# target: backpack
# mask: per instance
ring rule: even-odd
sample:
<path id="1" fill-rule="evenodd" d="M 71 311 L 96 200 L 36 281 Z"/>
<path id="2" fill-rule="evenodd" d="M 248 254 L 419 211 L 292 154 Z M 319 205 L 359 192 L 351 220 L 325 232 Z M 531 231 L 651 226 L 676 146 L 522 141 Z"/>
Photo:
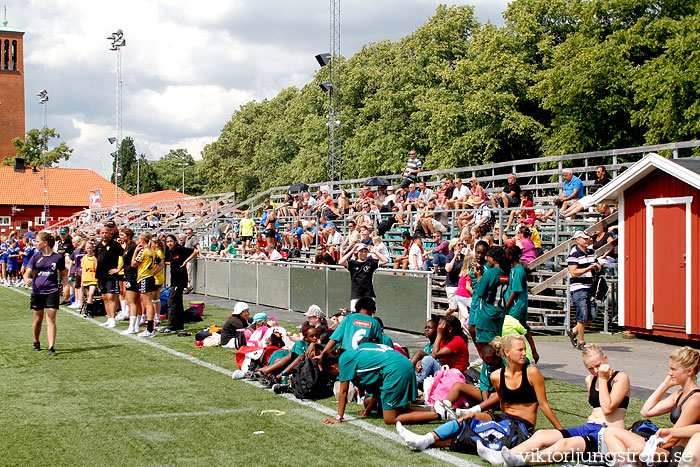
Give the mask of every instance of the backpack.
<path id="1" fill-rule="evenodd" d="M 470 454 L 476 454 L 476 446 L 478 441 L 488 448 L 499 451 L 504 447 L 511 448 L 527 440 L 530 436 L 526 426 L 522 421 L 510 418 L 499 421 L 481 421 L 471 417 L 460 424 L 460 431 L 453 439 L 450 446 L 450 450 Z"/>
<path id="2" fill-rule="evenodd" d="M 293 394 L 299 399 L 320 399 L 330 397 L 333 393 L 333 381 L 319 370 L 317 361 L 312 358 L 305 358 L 297 367 L 291 378 L 291 389 Z"/>
<path id="3" fill-rule="evenodd" d="M 289 258 L 300 258 L 301 255 L 300 250 L 299 248 L 293 248 L 289 250 Z"/>
<path id="4" fill-rule="evenodd" d="M 198 322 L 204 321 L 196 307 L 191 306 L 183 312 L 183 318 L 185 323 Z"/>
<path id="5" fill-rule="evenodd" d="M 594 276 L 593 282 L 590 289 L 591 297 L 598 301 L 603 301 L 608 293 L 609 287 L 606 280 L 601 273 L 599 273 Z"/>
<path id="6" fill-rule="evenodd" d="M 433 405 L 438 400 L 442 400 L 446 399 L 448 393 L 454 384 L 459 383 L 465 383 L 465 378 L 461 371 L 457 369 L 451 369 L 444 365 L 441 370 L 437 371 L 434 376 L 433 383 L 429 391 L 425 400 L 428 404 Z M 462 396 L 452 405 L 456 407 L 468 405 L 465 397 Z"/>
<path id="7" fill-rule="evenodd" d="M 640 420 L 633 423 L 629 430 L 630 431 L 648 440 L 651 436 L 655 435 L 658 430 L 658 428 L 654 423 L 647 419 L 643 419 L 645 420 Z"/>

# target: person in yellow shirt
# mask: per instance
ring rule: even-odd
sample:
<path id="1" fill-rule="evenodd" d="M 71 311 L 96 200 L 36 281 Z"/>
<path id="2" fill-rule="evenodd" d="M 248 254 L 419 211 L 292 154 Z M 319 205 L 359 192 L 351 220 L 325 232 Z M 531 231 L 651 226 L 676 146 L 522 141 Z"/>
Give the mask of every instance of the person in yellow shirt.
<path id="1" fill-rule="evenodd" d="M 97 285 L 96 271 L 97 269 L 97 260 L 95 256 L 95 247 L 94 242 L 88 240 L 85 244 L 85 249 L 86 253 L 81 262 L 81 267 L 82 271 L 81 282 L 86 299 L 85 300 L 85 308 L 87 312 L 91 311 L 95 292 Z"/>
<path id="2" fill-rule="evenodd" d="M 160 295 L 165 279 L 164 266 L 165 268 L 165 247 L 162 240 L 154 238 L 151 242 L 151 249 L 154 253 L 154 274 L 155 284 L 157 288 L 154 294 L 153 302 L 155 311 L 155 320 L 156 324 L 160 324 L 161 306 Z"/>
<path id="3" fill-rule="evenodd" d="M 153 302 L 155 291 L 157 291 L 154 274 L 155 268 L 155 255 L 150 246 L 152 235 L 147 232 L 143 232 L 138 236 L 137 246 L 132 259 L 132 266 L 137 268 L 137 281 L 142 309 L 146 314 L 146 319 L 147 329 L 139 334 L 138 337 L 150 338 L 155 336 L 154 327 L 154 320 L 155 310 Z"/>

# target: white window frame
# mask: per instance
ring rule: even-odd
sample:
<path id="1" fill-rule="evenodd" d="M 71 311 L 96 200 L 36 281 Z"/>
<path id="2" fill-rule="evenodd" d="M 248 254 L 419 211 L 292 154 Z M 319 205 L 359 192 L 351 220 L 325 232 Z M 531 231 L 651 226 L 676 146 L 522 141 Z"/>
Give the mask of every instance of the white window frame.
<path id="1" fill-rule="evenodd" d="M 692 196 L 681 197 L 646 199 L 644 201 L 646 209 L 646 322 L 646 329 L 652 329 L 654 320 L 653 313 L 653 295 L 654 279 L 653 274 L 654 270 L 653 257 L 653 207 L 658 206 L 685 205 L 685 265 L 686 270 L 685 279 L 685 330 L 686 334 L 691 334 L 692 325 L 691 298 L 692 245 L 691 238 L 692 234 L 691 205 L 693 198 Z"/>
<path id="2" fill-rule="evenodd" d="M 10 226 L 12 225 L 11 220 L 11 216 L 0 216 L 0 226 Z"/>

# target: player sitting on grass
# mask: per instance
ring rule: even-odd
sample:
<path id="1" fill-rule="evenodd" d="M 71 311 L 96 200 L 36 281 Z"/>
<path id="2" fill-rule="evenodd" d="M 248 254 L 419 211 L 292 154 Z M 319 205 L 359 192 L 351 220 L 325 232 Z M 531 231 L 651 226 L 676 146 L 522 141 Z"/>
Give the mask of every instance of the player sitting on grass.
<path id="1" fill-rule="evenodd" d="M 373 342 L 380 343 L 382 334 L 381 325 L 373 316 L 376 311 L 376 305 L 373 299 L 369 297 L 364 297 L 357 300 L 355 304 L 355 309 L 357 313 L 349 315 L 344 319 L 330 337 L 330 339 L 318 359 L 321 359 L 323 355 L 328 354 L 338 343 L 344 350 L 357 349 L 361 339 L 366 338 Z"/>
<path id="2" fill-rule="evenodd" d="M 302 329 L 303 340 L 300 340 L 295 343 L 291 350 L 278 350 L 269 357 L 268 365 L 260 369 L 259 372 L 265 375 L 275 375 L 284 376 L 291 373 L 298 364 L 306 357 L 305 354 L 311 344 L 317 343 L 318 338 L 317 329 L 312 326 L 307 326 Z"/>
<path id="3" fill-rule="evenodd" d="M 340 382 L 340 389 L 338 393 L 338 414 L 335 419 L 324 419 L 325 425 L 343 422 L 347 404 L 350 382 L 366 393 L 364 404 L 365 408 L 358 413 L 367 417 L 379 402 L 381 409 L 380 413 L 386 424 L 394 424 L 399 420 L 405 423 L 417 423 L 441 419 L 432 408 L 408 408 L 409 404 L 417 398 L 417 389 L 414 366 L 409 359 L 399 352 L 385 345 L 368 342 L 363 342 L 355 349 L 343 350 L 337 359 L 333 353 L 325 353 L 320 366 L 321 370 L 337 377 Z"/>

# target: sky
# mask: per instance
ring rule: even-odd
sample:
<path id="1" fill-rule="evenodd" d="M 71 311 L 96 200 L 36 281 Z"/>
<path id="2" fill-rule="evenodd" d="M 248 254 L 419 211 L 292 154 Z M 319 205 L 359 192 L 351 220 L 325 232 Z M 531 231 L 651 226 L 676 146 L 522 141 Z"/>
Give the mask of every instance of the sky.
<path id="1" fill-rule="evenodd" d="M 60 163 L 61 167 L 89 168 L 104 176 L 111 174 L 111 153 L 116 149 L 107 139 L 116 134 L 116 85 L 117 53 L 109 50 L 109 36 L 118 29 L 123 29 L 126 46 L 121 49 L 122 75 L 122 136 L 134 138 L 137 152 L 154 161 L 172 149 L 185 148 L 198 160 L 205 145 L 215 140 L 235 110 L 247 102 L 274 97 L 281 90 L 290 86 L 300 87 L 311 81 L 318 68 L 314 55 L 329 51 L 329 0 L 197 0 L 122 0 L 118 2 L 87 0 L 4 0 L 0 0 L 0 7 L 6 5 L 8 28 L 24 31 L 26 129 L 42 128 L 44 115 L 35 93 L 44 88 L 48 91 L 47 122 L 74 151 L 70 159 Z M 349 58 L 365 44 L 388 39 L 397 40 L 427 21 L 439 3 L 460 4 L 464 2 L 424 0 L 342 0 L 341 5 L 341 54 Z M 482 22 L 503 23 L 501 12 L 507 8 L 507 0 L 472 0 L 477 18 Z"/>

